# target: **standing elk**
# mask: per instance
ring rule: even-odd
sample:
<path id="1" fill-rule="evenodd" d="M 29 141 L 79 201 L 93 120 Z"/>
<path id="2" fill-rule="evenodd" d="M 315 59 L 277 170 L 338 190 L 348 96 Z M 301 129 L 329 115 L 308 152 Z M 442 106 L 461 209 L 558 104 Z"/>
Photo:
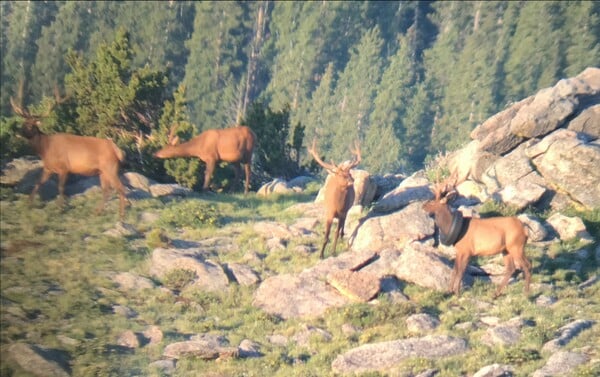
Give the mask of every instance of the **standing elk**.
<path id="1" fill-rule="evenodd" d="M 251 171 L 251 163 L 256 137 L 253 131 L 248 126 L 236 126 L 224 129 L 210 129 L 203 132 L 199 135 L 186 142 L 179 144 L 179 137 L 174 135 L 176 127 L 172 127 L 168 139 L 170 143 L 155 153 L 154 156 L 162 159 L 180 157 L 195 157 L 206 163 L 206 167 L 203 188 L 203 190 L 207 190 L 217 163 L 221 161 L 227 162 L 233 164 L 235 171 L 235 180 L 238 181 L 240 177 L 240 164 L 244 165 L 245 175 L 245 182 L 244 193 L 247 194 L 249 190 Z"/>
<path id="2" fill-rule="evenodd" d="M 113 188 L 118 192 L 120 200 L 120 218 L 123 219 L 126 202 L 124 188 L 118 176 L 120 164 L 124 159 L 124 153 L 112 140 L 62 133 L 47 135 L 40 131 L 41 119 L 48 116 L 54 107 L 65 100 L 59 98 L 57 89 L 55 88 L 55 103 L 51 104 L 46 112 L 41 115 L 33 115 L 21 104 L 17 105 L 11 96 L 10 103 L 15 113 L 25 119 L 21 134 L 25 138 L 43 161 L 43 170 L 40 178 L 34 187 L 30 195 L 30 202 L 34 198 L 41 186 L 54 174 L 58 175 L 59 206 L 63 206 L 65 201 L 64 189 L 69 173 L 90 176 L 98 175 L 103 193 L 103 199 L 96 211 L 102 212 L 108 199 L 109 188 Z M 23 100 L 21 90 L 19 103 Z"/>
<path id="3" fill-rule="evenodd" d="M 336 247 L 339 235 L 343 240 L 345 222 L 347 214 L 354 201 L 355 193 L 353 184 L 354 180 L 349 171 L 361 162 L 361 152 L 357 143 L 352 153 L 357 157 L 352 161 L 347 161 L 338 165 L 323 162 L 316 151 L 316 140 L 314 140 L 312 146 L 308 150 L 318 164 L 324 168 L 331 176 L 330 180 L 326 184 L 324 196 L 325 216 L 325 238 L 320 253 L 320 258 L 324 258 L 324 251 L 329 239 L 330 231 L 334 218 L 338 220 L 338 224 L 334 239 L 333 249 L 332 253 L 335 254 Z"/>
<path id="4" fill-rule="evenodd" d="M 525 255 L 525 246 L 528 236 L 524 226 L 517 217 L 467 218 L 462 219 L 459 211 L 454 212 L 450 210 L 448 203 L 456 192 L 453 184 L 438 184 L 432 189 L 436 198 L 423 204 L 423 209 L 428 213 L 434 215 L 434 220 L 440 232 L 440 238 L 444 244 L 454 244 L 456 251 L 456 256 L 450 284 L 449 290 L 459 296 L 463 276 L 470 257 L 475 256 L 490 256 L 502 253 L 504 258 L 505 274 L 493 297 L 499 297 L 518 266 L 523 271 L 525 278 L 524 292 L 528 295 L 531 276 L 531 265 Z"/>

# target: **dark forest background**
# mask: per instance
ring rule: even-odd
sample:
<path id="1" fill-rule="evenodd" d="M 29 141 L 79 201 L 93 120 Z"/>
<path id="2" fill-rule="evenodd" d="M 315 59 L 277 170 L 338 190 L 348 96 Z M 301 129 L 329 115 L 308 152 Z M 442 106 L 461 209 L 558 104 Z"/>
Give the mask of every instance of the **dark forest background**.
<path id="1" fill-rule="evenodd" d="M 127 153 L 129 167 L 157 178 L 173 179 L 190 187 L 199 186 L 198 161 L 185 160 L 157 161 L 150 154 L 164 144 L 173 124 L 182 141 L 208 128 L 221 128 L 244 122 L 257 132 L 259 143 L 254 166 L 263 176 L 288 178 L 311 167 L 305 148 L 316 137 L 323 158 L 339 162 L 350 157 L 349 148 L 356 139 L 361 141 L 364 168 L 372 173 L 411 172 L 420 168 L 436 154 L 458 148 L 468 142 L 470 130 L 490 116 L 562 78 L 575 76 L 587 67 L 600 65 L 600 2 L 596 1 L 219 1 L 188 2 L 170 1 L 143 2 L 83 1 L 1 1 L 1 129 L 3 161 L 30 152 L 22 139 L 16 138 L 21 122 L 11 109 L 10 96 L 37 115 L 53 104 L 55 86 L 66 99 L 42 122 L 46 133 L 63 132 L 114 138 Z"/>

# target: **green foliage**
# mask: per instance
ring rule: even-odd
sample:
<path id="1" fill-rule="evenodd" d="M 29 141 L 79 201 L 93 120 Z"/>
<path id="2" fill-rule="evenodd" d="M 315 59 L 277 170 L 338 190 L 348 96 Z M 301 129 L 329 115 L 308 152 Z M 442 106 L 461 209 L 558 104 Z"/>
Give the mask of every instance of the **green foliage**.
<path id="1" fill-rule="evenodd" d="M 282 177 L 289 178 L 296 174 L 299 168 L 293 166 L 295 160 L 292 155 L 292 146 L 290 142 L 289 106 L 279 111 L 274 111 L 261 102 L 255 102 L 249 109 L 246 117 L 243 122 L 255 132 L 258 142 L 254 152 L 256 163 L 262 171 L 273 177 Z M 295 140 L 296 147 L 299 143 L 299 140 Z M 294 136 L 298 138 L 300 134 Z M 298 123 L 297 127 L 301 127 Z"/>
<path id="2" fill-rule="evenodd" d="M 12 117 L 14 118 L 6 118 L 2 117 L 0 120 L 0 160 L 5 161 L 23 155 L 31 151 L 25 139 L 19 136 L 19 134 L 21 127 L 21 123 L 20 118 Z"/>
<path id="3" fill-rule="evenodd" d="M 171 203 L 161 214 L 157 224 L 167 227 L 216 227 L 222 222 L 221 215 L 215 206 L 202 200 L 189 199 Z"/>
<path id="4" fill-rule="evenodd" d="M 149 249 L 153 249 L 161 247 L 168 247 L 168 239 L 163 229 L 158 228 L 154 228 L 145 234 L 146 242 Z"/>
<path id="5" fill-rule="evenodd" d="M 493 200 L 488 200 L 480 207 L 479 212 L 482 217 L 507 216 L 513 216 L 517 215 L 520 211 L 517 207 L 497 201 Z"/>
<path id="6" fill-rule="evenodd" d="M 181 290 L 194 281 L 197 277 L 195 272 L 191 270 L 187 269 L 174 269 L 167 272 L 163 278 L 163 283 L 167 288 L 178 291 Z"/>

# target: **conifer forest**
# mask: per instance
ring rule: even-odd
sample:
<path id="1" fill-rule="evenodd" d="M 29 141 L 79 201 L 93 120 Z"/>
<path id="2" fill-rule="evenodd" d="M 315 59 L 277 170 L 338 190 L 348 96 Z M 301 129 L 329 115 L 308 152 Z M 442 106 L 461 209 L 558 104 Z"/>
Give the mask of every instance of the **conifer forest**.
<path id="1" fill-rule="evenodd" d="M 358 139 L 362 150 L 362 167 L 373 173 L 413 172 L 438 154 L 459 148 L 468 142 L 473 128 L 503 109 L 564 78 L 577 75 L 587 67 L 600 65 L 600 1 L 253 1 L 1 1 L 1 159 L 5 161 L 31 152 L 23 140 L 16 137 L 22 121 L 11 108 L 11 98 L 33 114 L 43 114 L 60 96 L 62 100 L 42 122 L 45 133 L 63 132 L 112 138 L 127 154 L 127 167 L 158 179 L 177 181 L 191 188 L 200 185 L 199 162 L 195 159 L 155 160 L 151 154 L 167 142 L 169 133 L 177 133 L 183 141 L 207 129 L 246 123 L 259 139 L 254 166 L 265 177 L 288 177 L 314 169 L 306 149 L 316 138 L 324 160 L 343 161 L 351 156 L 349 147 Z"/>

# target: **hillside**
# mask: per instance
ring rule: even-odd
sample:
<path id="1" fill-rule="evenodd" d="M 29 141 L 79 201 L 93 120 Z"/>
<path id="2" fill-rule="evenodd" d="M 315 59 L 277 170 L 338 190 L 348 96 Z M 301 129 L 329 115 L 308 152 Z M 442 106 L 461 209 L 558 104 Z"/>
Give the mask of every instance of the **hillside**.
<path id="1" fill-rule="evenodd" d="M 600 244 L 600 209 L 594 188 L 599 186 L 598 116 L 599 69 L 590 68 L 577 76 L 557 83 L 491 117 L 472 133 L 473 143 L 409 177 L 397 175 L 376 176 L 356 169 L 356 190 L 362 194 L 351 211 L 345 237 L 334 256 L 328 247 L 325 260 L 317 258 L 324 231 L 319 181 L 309 177 L 280 183 L 282 194 L 263 188 L 259 194 L 198 193 L 174 184 L 160 184 L 132 171 L 123 174 L 131 204 L 123 222 L 116 222 L 118 202 L 114 197 L 105 213 L 95 216 L 94 209 L 101 196 L 97 178 L 71 180 L 68 186 L 69 204 L 63 211 L 55 204 L 56 182 L 49 182 L 31 207 L 26 196 L 40 167 L 37 159 L 18 159 L 3 168 L 1 195 L 1 374 L 5 376 L 96 376 L 100 375 L 191 376 L 324 376 L 329 375 L 464 376 L 596 376 L 600 371 Z M 421 208 L 432 197 L 431 186 L 438 173 L 460 172 L 459 198 L 452 205 L 466 215 L 483 216 L 517 213 L 528 229 L 527 255 L 533 266 L 531 294 L 524 295 L 522 274 L 513 276 L 503 296 L 492 298 L 504 266 L 501 256 L 471 258 L 460 297 L 446 294 L 455 250 L 438 244 L 435 223 Z M 539 130 L 541 123 L 547 127 L 540 133 L 513 132 L 520 124 Z M 520 136 L 517 144 L 502 149 L 512 135 Z M 557 170 L 571 175 L 564 181 Z"/>

